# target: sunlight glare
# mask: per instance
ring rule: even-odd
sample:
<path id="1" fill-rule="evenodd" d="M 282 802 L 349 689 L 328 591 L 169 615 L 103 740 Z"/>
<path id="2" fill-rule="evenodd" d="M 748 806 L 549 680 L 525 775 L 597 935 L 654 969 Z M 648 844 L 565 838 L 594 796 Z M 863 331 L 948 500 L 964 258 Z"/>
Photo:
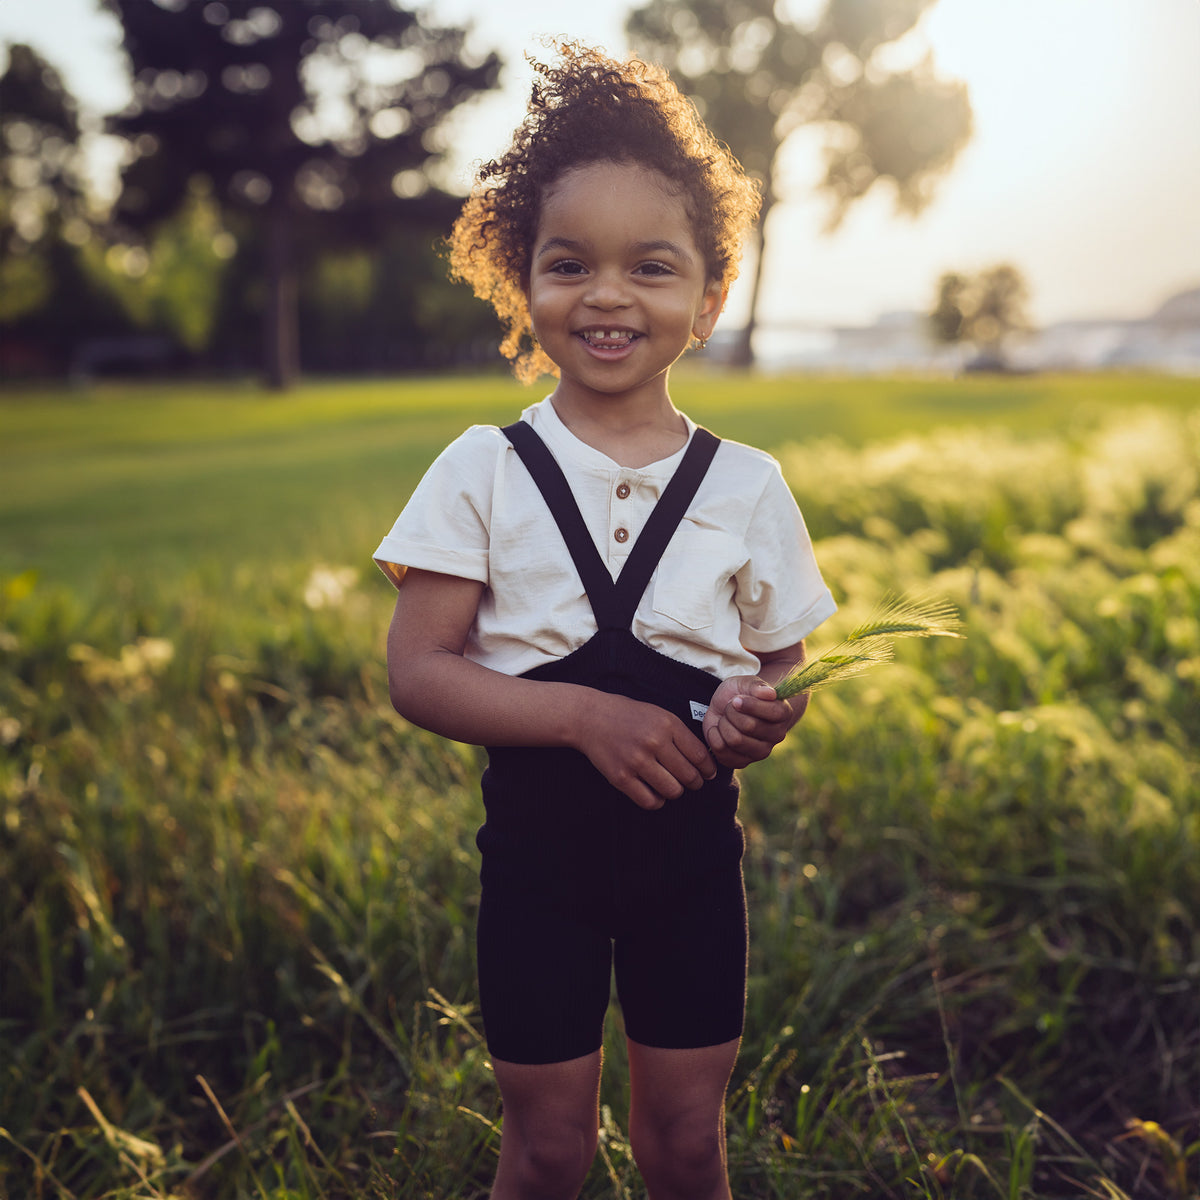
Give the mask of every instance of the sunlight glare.
<path id="1" fill-rule="evenodd" d="M 1061 155 L 1063 144 L 1098 146 L 1105 141 L 1110 123 L 1120 120 L 1123 93 L 1133 85 L 1127 53 L 1136 16 L 1133 6 L 1113 0 L 1007 0 L 1003 5 L 976 0 L 940 0 L 918 31 L 932 52 L 938 72 L 966 80 L 976 115 L 977 137 L 1042 157 Z"/>

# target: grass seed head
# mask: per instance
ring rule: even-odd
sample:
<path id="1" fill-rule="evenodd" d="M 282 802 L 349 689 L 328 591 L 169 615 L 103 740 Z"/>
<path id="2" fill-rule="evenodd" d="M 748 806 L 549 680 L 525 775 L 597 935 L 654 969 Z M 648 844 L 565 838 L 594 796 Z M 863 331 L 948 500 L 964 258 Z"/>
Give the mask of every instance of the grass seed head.
<path id="1" fill-rule="evenodd" d="M 793 668 L 775 687 L 777 698 L 784 699 L 861 674 L 876 665 L 893 659 L 893 641 L 900 638 L 937 636 L 962 637 L 962 623 L 955 608 L 947 601 L 935 598 L 890 597 L 840 643 L 824 653 Z"/>

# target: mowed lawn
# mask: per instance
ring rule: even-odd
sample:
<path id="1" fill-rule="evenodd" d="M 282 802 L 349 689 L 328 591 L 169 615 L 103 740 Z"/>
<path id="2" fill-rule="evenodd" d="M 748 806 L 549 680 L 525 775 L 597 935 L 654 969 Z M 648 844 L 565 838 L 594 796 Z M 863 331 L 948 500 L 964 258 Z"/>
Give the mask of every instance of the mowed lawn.
<path id="1" fill-rule="evenodd" d="M 115 575 L 163 580 L 198 571 L 216 580 L 237 567 L 310 560 L 362 564 L 440 448 L 473 422 L 505 423 L 552 387 L 551 379 L 526 389 L 500 373 L 360 382 L 311 382 L 282 397 L 237 384 L 112 383 L 81 390 L 10 390 L 0 398 L 0 575 L 35 569 L 44 581 L 65 583 L 85 594 L 110 586 Z M 775 450 L 787 443 L 832 436 L 854 446 L 944 427 L 991 425 L 1030 435 L 1087 428 L 1113 409 L 1142 405 L 1188 408 L 1200 401 L 1200 381 L 1182 378 L 1126 375 L 876 379 L 741 375 L 687 368 L 677 371 L 672 392 L 678 406 L 722 436 Z"/>

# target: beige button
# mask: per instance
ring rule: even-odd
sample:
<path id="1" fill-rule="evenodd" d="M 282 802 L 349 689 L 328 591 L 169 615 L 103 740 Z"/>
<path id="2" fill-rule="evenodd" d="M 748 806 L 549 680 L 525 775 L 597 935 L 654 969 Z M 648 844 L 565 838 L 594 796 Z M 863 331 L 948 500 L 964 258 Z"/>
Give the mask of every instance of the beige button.
<path id="1" fill-rule="evenodd" d="M 629 533 L 624 527 L 618 527 L 614 533 L 614 537 L 617 542 L 622 543 L 628 541 Z"/>
<path id="2" fill-rule="evenodd" d="M 616 494 L 618 498 L 623 499 L 628 498 L 631 490 L 629 484 L 626 482 L 621 482 L 616 489 Z"/>

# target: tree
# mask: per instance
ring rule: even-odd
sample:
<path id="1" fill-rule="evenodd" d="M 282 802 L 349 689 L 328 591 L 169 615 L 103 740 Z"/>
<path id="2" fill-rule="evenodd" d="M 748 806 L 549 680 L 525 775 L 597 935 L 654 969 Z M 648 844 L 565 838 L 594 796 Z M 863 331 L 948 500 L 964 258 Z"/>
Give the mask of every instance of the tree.
<path id="1" fill-rule="evenodd" d="M 431 27 L 385 0 L 101 0 L 121 20 L 133 77 L 134 103 L 110 125 L 132 146 L 116 214 L 136 228 L 148 229 L 186 204 L 197 176 L 207 180 L 243 255 L 258 255 L 257 270 L 263 281 L 263 371 L 271 387 L 285 388 L 300 368 L 297 326 L 299 277 L 305 265 L 322 252 L 378 245 L 399 223 L 447 224 L 457 202 L 429 183 L 428 168 L 442 153 L 440 126 L 455 107 L 497 83 L 500 63 L 495 53 L 473 62 L 464 50 L 465 30 Z"/>
<path id="2" fill-rule="evenodd" d="M 940 277 L 935 305 L 929 316 L 931 330 L 936 341 L 948 344 L 968 342 L 976 346 L 978 366 L 993 370 L 1005 370 L 1007 363 L 1005 344 L 1015 334 L 1031 328 L 1027 316 L 1028 288 L 1021 271 L 1009 264 L 1000 264 L 971 276 L 949 272 Z"/>
<path id="3" fill-rule="evenodd" d="M 82 257 L 93 248 L 99 219 L 88 189 L 82 148 L 89 129 L 58 72 L 27 45 L 10 46 L 7 65 L 0 79 L 0 377 L 69 371 L 81 341 L 94 336 L 127 334 L 127 320 L 95 282 Z"/>
<path id="4" fill-rule="evenodd" d="M 80 128 L 77 105 L 56 71 L 29 46 L 18 44 L 10 48 L 8 66 L 0 80 L 0 323 L 10 323 L 45 308 L 54 290 L 53 260 L 57 241 L 72 222 L 82 221 L 86 213 L 86 198 L 79 167 Z"/>
<path id="5" fill-rule="evenodd" d="M 130 245 L 118 240 L 105 243 L 97 237 L 81 248 L 81 256 L 93 283 L 116 302 L 135 327 L 165 335 L 188 354 L 197 357 L 209 348 L 215 328 L 228 261 L 236 249 L 236 240 L 221 226 L 219 209 L 212 199 L 208 182 L 199 176 L 193 180 L 188 198 L 174 215 L 157 223 L 144 245 Z"/>
<path id="6" fill-rule="evenodd" d="M 737 362 L 750 365 L 765 250 L 768 217 L 777 199 L 776 172 L 780 148 L 803 124 L 822 123 L 828 132 L 824 189 L 834 201 L 827 229 L 835 229 L 853 203 L 883 178 L 894 186 L 898 210 L 917 215 L 932 197 L 934 185 L 969 139 L 973 122 L 965 85 L 937 78 L 929 61 L 903 71 L 887 67 L 885 49 L 909 32 L 935 0 L 828 0 L 817 22 L 804 26 L 788 16 L 784 0 L 652 0 L 629 16 L 626 29 L 637 52 L 666 66 L 682 89 L 694 99 L 710 127 L 763 185 L 763 210 L 757 230 L 749 318 L 734 356 Z"/>

